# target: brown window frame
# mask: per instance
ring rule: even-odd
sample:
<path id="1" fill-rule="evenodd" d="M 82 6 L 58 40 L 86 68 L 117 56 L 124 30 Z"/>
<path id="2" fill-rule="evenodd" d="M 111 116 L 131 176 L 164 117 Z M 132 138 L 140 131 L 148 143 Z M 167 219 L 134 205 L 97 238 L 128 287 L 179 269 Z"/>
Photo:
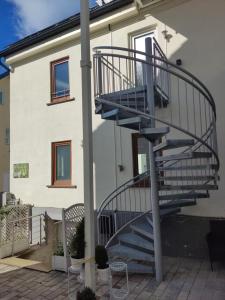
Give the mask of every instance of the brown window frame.
<path id="1" fill-rule="evenodd" d="M 71 140 L 66 140 L 68 141 L 53 142 L 52 145 L 52 186 L 61 187 L 70 187 L 72 184 L 72 144 Z M 58 146 L 63 146 L 65 145 L 70 145 L 70 179 L 68 180 L 57 180 L 56 177 L 56 164 L 57 160 L 56 155 L 56 150 Z"/>
<path id="2" fill-rule="evenodd" d="M 70 98 L 70 88 L 68 94 L 63 96 L 55 96 L 55 66 L 59 64 L 61 64 L 65 62 L 68 62 L 68 73 L 69 71 L 69 56 L 56 60 L 51 62 L 50 65 L 50 71 L 51 91 L 50 95 L 51 99 L 51 103 L 59 103 L 68 101 L 72 100 Z"/>

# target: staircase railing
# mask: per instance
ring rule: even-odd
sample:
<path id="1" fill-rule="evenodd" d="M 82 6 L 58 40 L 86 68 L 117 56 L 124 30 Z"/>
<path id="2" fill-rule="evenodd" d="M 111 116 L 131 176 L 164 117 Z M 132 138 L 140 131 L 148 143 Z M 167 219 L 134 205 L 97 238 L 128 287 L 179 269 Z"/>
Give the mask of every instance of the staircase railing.
<path id="1" fill-rule="evenodd" d="M 181 138 L 183 136 L 190 136 L 195 139 L 195 144 L 193 148 L 197 148 L 203 152 L 212 152 L 212 157 L 208 163 L 215 164 L 217 170 L 219 167 L 216 133 L 216 113 L 215 104 L 212 95 L 202 82 L 189 72 L 166 60 L 160 57 L 154 56 L 150 56 L 152 62 L 147 61 L 148 56 L 143 52 L 135 50 L 117 47 L 100 47 L 95 48 L 94 63 L 95 85 L 95 98 L 98 103 L 109 103 L 113 106 L 128 110 L 136 110 L 136 114 L 147 115 L 147 117 L 156 119 L 157 125 L 162 124 L 166 124 L 174 129 L 171 135 Z M 155 76 L 154 80 L 157 86 L 163 91 L 168 87 L 168 104 L 163 93 L 157 92 L 158 104 L 166 109 L 158 109 L 155 116 L 150 116 L 148 110 L 147 99 L 145 91 L 146 83 L 146 70 L 150 64 L 153 66 Z M 143 94 L 142 99 L 138 98 L 138 93 L 130 98 L 127 90 L 133 89 L 142 90 Z M 111 95 L 117 93 L 118 95 L 118 101 L 112 101 Z M 127 78 L 127 83 L 125 87 L 123 84 L 123 77 Z M 114 68 L 120 71 L 115 73 Z M 138 58 L 137 54 L 143 58 Z M 106 66 L 110 64 L 110 69 Z"/>
<path id="2" fill-rule="evenodd" d="M 148 55 L 144 52 L 118 47 L 95 47 L 94 62 L 95 92 L 96 106 L 101 105 L 104 112 L 104 105 L 144 117 L 150 120 L 155 118 L 157 127 L 165 125 L 170 127 L 170 132 L 166 137 L 178 139 L 192 138 L 194 142 L 193 146 L 181 148 L 178 153 L 193 152 L 197 151 L 211 153 L 211 157 L 190 159 L 165 161 L 158 163 L 158 167 L 177 167 L 177 171 L 166 171 L 167 176 L 180 176 L 193 177 L 192 181 L 182 181 L 173 182 L 178 186 L 189 184 L 207 184 L 212 178 L 217 179 L 217 173 L 219 166 L 216 131 L 216 111 L 213 97 L 205 85 L 191 73 L 167 60 L 156 41 L 153 45 L 153 55 Z M 150 198 L 149 189 L 143 189 L 143 179 L 147 187 L 149 172 L 130 180 L 121 186 L 108 196 L 102 204 L 98 212 L 98 221 L 99 243 L 107 244 L 113 234 L 133 219 L 150 210 Z M 148 113 L 146 70 L 152 65 L 153 73 L 156 111 L 154 117 Z M 168 191 L 160 191 L 160 195 L 166 195 Z M 161 180 L 158 185 L 163 186 L 166 182 Z M 195 165 L 203 168 L 190 168 Z M 178 188 L 179 193 L 184 192 Z"/>

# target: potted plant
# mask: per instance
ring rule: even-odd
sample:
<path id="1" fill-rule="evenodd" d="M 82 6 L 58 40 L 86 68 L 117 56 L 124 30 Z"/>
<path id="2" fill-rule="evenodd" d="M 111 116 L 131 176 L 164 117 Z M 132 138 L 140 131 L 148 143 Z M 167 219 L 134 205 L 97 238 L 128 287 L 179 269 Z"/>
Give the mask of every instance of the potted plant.
<path id="1" fill-rule="evenodd" d="M 62 271 L 66 271 L 65 266 L 65 260 L 63 247 L 60 243 L 57 248 L 52 257 L 52 266 L 53 270 Z"/>
<path id="2" fill-rule="evenodd" d="M 81 271 L 81 266 L 82 268 L 83 261 L 85 254 L 85 242 L 84 223 L 84 218 L 77 224 L 76 231 L 76 232 L 71 241 L 70 246 L 71 265 L 74 270 Z"/>
<path id="3" fill-rule="evenodd" d="M 98 278 L 100 282 L 108 282 L 109 278 L 109 272 L 108 257 L 107 252 L 104 246 L 98 245 L 97 244 L 95 251 L 95 259 L 97 266 L 97 268 Z"/>
<path id="4" fill-rule="evenodd" d="M 96 300 L 96 298 L 95 294 L 90 288 L 86 287 L 80 292 L 79 290 L 77 293 L 77 300 Z"/>

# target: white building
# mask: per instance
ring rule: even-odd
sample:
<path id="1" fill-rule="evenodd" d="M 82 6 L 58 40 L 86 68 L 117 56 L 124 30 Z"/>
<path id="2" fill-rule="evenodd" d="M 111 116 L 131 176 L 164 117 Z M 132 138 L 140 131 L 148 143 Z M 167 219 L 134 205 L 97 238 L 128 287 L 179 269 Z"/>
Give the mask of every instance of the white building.
<path id="1" fill-rule="evenodd" d="M 82 114 L 80 55 L 80 22 L 79 15 L 77 15 L 23 39 L 0 52 L 0 57 L 4 57 L 13 70 L 10 77 L 10 191 L 23 201 L 41 207 L 63 208 L 82 201 L 85 185 L 83 181 Z M 91 47 L 106 46 L 123 47 L 144 51 L 144 37 L 154 36 L 163 51 L 173 64 L 181 62 L 183 67 L 202 80 L 212 93 L 217 107 L 218 146 L 220 151 L 220 189 L 211 191 L 211 198 L 199 200 L 197 205 L 181 209 L 182 213 L 189 216 L 214 217 L 225 217 L 224 195 L 225 191 L 225 161 L 223 153 L 225 146 L 223 132 L 225 124 L 224 116 L 224 86 L 225 58 L 223 54 L 225 50 L 225 42 L 223 38 L 223 31 L 225 23 L 225 4 L 223 0 L 219 0 L 215 3 L 209 0 L 202 1 L 194 0 L 146 1 L 116 0 L 108 4 L 91 10 Z M 98 208 L 104 199 L 117 187 L 147 169 L 148 146 L 143 139 L 138 141 L 134 131 L 116 126 L 115 122 L 102 120 L 95 112 L 94 89 L 93 83 L 93 130 L 94 152 L 94 187 L 96 208 Z M 140 192 L 149 198 L 149 187 L 143 186 Z M 18 175 L 18 168 L 25 168 L 24 175 Z M 161 117 L 167 118 L 166 108 L 161 112 Z M 105 86 L 108 79 L 105 73 Z M 127 67 L 123 63 L 122 70 Z M 191 112 L 189 118 L 194 118 Z"/>

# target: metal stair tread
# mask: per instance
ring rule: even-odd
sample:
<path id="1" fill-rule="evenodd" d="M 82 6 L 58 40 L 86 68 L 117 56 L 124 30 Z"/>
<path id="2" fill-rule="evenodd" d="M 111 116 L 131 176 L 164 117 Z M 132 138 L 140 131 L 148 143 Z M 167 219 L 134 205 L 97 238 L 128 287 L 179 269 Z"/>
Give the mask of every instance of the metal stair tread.
<path id="1" fill-rule="evenodd" d="M 155 161 L 158 162 L 164 161 L 177 160 L 189 159 L 202 158 L 208 158 L 212 157 L 212 153 L 208 152 L 199 152 L 191 151 L 189 152 L 182 153 L 167 155 L 169 156 L 159 156 L 155 158 Z"/>
<path id="2" fill-rule="evenodd" d="M 144 136 L 147 139 L 151 140 L 155 140 L 160 138 L 165 135 L 169 133 L 170 129 L 169 127 L 162 127 L 154 128 L 146 127 L 148 128 L 144 128 L 140 130 L 140 134 Z"/>
<path id="3" fill-rule="evenodd" d="M 131 245 L 148 250 L 154 252 L 154 248 L 152 243 L 142 237 L 134 233 L 130 232 L 131 233 L 124 233 L 119 235 L 118 238 L 119 241 Z"/>
<path id="4" fill-rule="evenodd" d="M 152 240 L 154 239 L 153 234 L 153 230 L 151 227 L 151 231 L 149 231 L 143 228 L 141 228 L 135 224 L 136 225 L 131 224 L 133 225 L 130 225 L 130 228 L 136 233 L 140 234 L 142 236 L 146 237 L 148 239 Z"/>
<path id="5" fill-rule="evenodd" d="M 191 199 L 196 199 L 207 198 L 209 197 L 209 193 L 201 193 L 193 192 L 189 192 L 187 193 L 170 194 L 164 195 L 160 195 L 159 198 L 160 201 L 169 200 L 175 200 L 182 199 L 186 200 Z"/>
<path id="6" fill-rule="evenodd" d="M 143 261 L 154 262 L 154 256 L 150 254 L 131 248 L 130 247 L 118 244 L 117 244 L 106 249 L 108 250 L 110 256 L 125 257 L 125 258 L 128 257 L 130 261 L 131 260 Z"/>
<path id="7" fill-rule="evenodd" d="M 181 210 L 178 208 L 167 208 L 163 209 L 160 209 L 160 216 L 162 217 L 173 214 L 179 213 Z"/>
<path id="8" fill-rule="evenodd" d="M 155 146 L 153 150 L 154 150 L 154 152 L 162 150 L 168 150 L 170 149 L 184 147 L 189 146 L 193 146 L 194 144 L 194 140 L 192 139 L 167 139 L 167 140 Z"/>
<path id="9" fill-rule="evenodd" d="M 160 171 L 175 171 L 179 170 L 183 171 L 184 170 L 206 170 L 213 169 L 215 170 L 217 166 L 214 164 L 204 164 L 200 165 L 189 165 L 173 166 L 160 166 L 156 168 Z"/>
<path id="10" fill-rule="evenodd" d="M 211 181 L 216 179 L 215 176 L 200 175 L 198 176 L 160 176 L 159 179 L 161 181 Z"/>
<path id="11" fill-rule="evenodd" d="M 160 209 L 164 209 L 174 207 L 178 207 L 193 206 L 197 204 L 196 200 L 173 200 L 171 201 L 160 205 Z"/>
<path id="12" fill-rule="evenodd" d="M 159 186 L 159 190 L 163 191 L 163 190 L 167 191 L 166 190 L 170 191 L 173 190 L 177 191 L 175 190 L 216 190 L 218 189 L 218 185 L 212 184 L 199 184 L 193 185 L 189 184 L 191 185 L 163 185 Z"/>
<path id="13" fill-rule="evenodd" d="M 137 117 L 132 117 L 125 119 L 118 120 L 117 123 L 118 126 L 125 127 L 130 129 L 139 130 L 141 126 L 142 127 L 146 127 L 148 125 L 149 121 L 149 119 L 141 116 L 135 116 Z"/>

